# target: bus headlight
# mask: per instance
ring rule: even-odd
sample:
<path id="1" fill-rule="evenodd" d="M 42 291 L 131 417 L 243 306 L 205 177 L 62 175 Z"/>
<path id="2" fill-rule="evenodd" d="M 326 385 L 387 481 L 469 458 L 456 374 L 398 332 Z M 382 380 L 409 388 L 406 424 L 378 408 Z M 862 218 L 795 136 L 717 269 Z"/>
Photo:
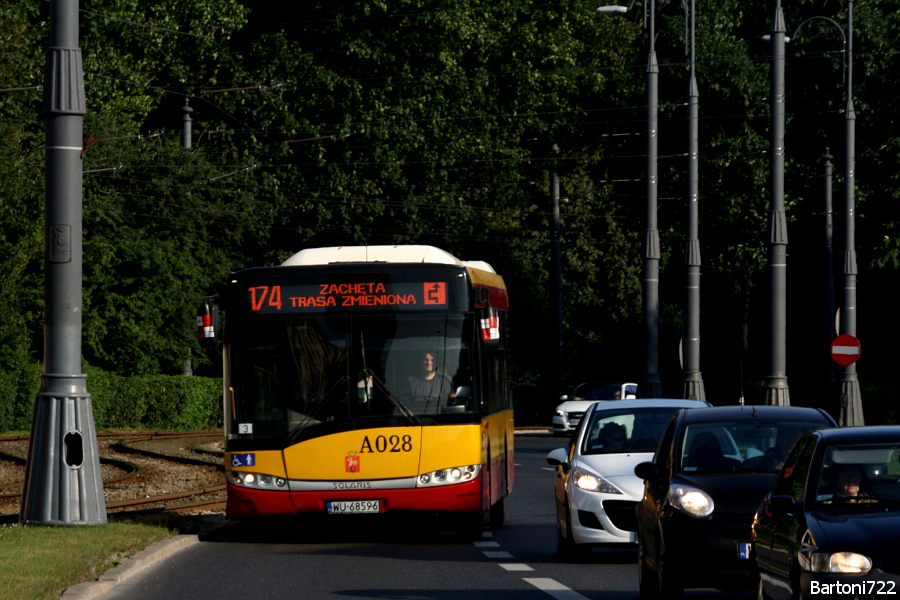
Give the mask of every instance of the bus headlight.
<path id="1" fill-rule="evenodd" d="M 279 477 L 267 474 L 250 473 L 237 471 L 228 471 L 226 475 L 229 482 L 235 485 L 248 488 L 269 489 L 277 488 L 287 488 L 287 481 L 284 477 Z"/>
<path id="2" fill-rule="evenodd" d="M 417 487 L 430 487 L 460 483 L 475 479 L 479 474 L 481 469 L 481 465 L 467 465 L 445 469 L 440 469 L 432 472 L 421 474 L 417 480 Z"/>

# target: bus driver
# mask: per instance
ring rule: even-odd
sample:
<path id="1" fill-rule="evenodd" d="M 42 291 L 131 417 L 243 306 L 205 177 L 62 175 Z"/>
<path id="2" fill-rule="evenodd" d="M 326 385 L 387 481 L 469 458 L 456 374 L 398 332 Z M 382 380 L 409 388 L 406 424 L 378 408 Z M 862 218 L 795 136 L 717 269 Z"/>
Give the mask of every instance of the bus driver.
<path id="1" fill-rule="evenodd" d="M 418 377 L 409 377 L 411 397 L 417 400 L 431 400 L 435 399 L 442 401 L 455 396 L 455 389 L 452 379 L 446 375 L 437 371 L 436 366 L 435 354 L 431 352 L 424 352 L 420 364 L 422 374 Z"/>

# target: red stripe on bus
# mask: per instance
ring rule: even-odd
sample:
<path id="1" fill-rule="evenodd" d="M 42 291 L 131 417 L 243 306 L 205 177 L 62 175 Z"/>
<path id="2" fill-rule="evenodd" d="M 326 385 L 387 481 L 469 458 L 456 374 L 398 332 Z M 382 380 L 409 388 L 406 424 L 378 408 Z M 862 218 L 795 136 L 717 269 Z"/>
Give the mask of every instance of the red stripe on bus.
<path id="1" fill-rule="evenodd" d="M 482 495 L 480 476 L 474 480 L 456 485 L 386 490 L 349 490 L 335 491 L 279 492 L 238 487 L 229 484 L 226 516 L 231 519 L 238 519 L 265 515 L 303 513 L 326 513 L 326 503 L 330 501 L 369 500 L 381 500 L 382 511 L 431 511 L 478 512 L 482 511 Z"/>

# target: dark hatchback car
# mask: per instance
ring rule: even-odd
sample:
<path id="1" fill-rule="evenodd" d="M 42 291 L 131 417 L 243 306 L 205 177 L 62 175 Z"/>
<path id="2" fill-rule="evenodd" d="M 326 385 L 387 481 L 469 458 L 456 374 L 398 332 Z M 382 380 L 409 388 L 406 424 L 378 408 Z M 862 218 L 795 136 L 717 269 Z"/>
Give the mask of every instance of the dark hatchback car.
<path id="1" fill-rule="evenodd" d="M 897 425 L 874 427 L 853 427 L 811 432 L 802 437 L 792 451 L 771 493 L 762 501 L 753 524 L 754 539 L 752 553 L 759 575 L 758 597 L 781 599 L 828 597 L 839 598 L 875 598 L 900 594 L 900 429 Z"/>
<path id="2" fill-rule="evenodd" d="M 635 466 L 635 474 L 645 481 L 643 498 L 637 509 L 639 550 L 638 555 L 641 597 L 670 599 L 681 595 L 686 587 L 712 587 L 724 590 L 752 589 L 755 585 L 750 558 L 751 526 L 753 516 L 763 497 L 772 490 L 784 461 L 795 441 L 808 430 L 837 426 L 834 419 L 823 410 L 797 407 L 743 405 L 679 411 L 668 424 L 652 461 Z"/>

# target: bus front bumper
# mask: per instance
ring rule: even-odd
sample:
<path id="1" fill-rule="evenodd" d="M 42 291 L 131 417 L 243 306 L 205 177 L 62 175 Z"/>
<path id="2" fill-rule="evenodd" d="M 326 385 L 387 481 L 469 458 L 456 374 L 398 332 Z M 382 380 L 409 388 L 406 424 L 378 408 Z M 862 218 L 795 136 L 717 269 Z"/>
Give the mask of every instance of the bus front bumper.
<path id="1" fill-rule="evenodd" d="M 327 512 L 327 502 L 378 500 L 380 504 L 380 512 L 399 511 L 478 512 L 483 510 L 483 496 L 481 476 L 471 481 L 456 484 L 431 487 L 388 489 L 354 490 L 279 491 L 254 489 L 228 484 L 227 491 L 228 496 L 226 514 L 229 519 L 241 519 L 262 516 Z"/>

